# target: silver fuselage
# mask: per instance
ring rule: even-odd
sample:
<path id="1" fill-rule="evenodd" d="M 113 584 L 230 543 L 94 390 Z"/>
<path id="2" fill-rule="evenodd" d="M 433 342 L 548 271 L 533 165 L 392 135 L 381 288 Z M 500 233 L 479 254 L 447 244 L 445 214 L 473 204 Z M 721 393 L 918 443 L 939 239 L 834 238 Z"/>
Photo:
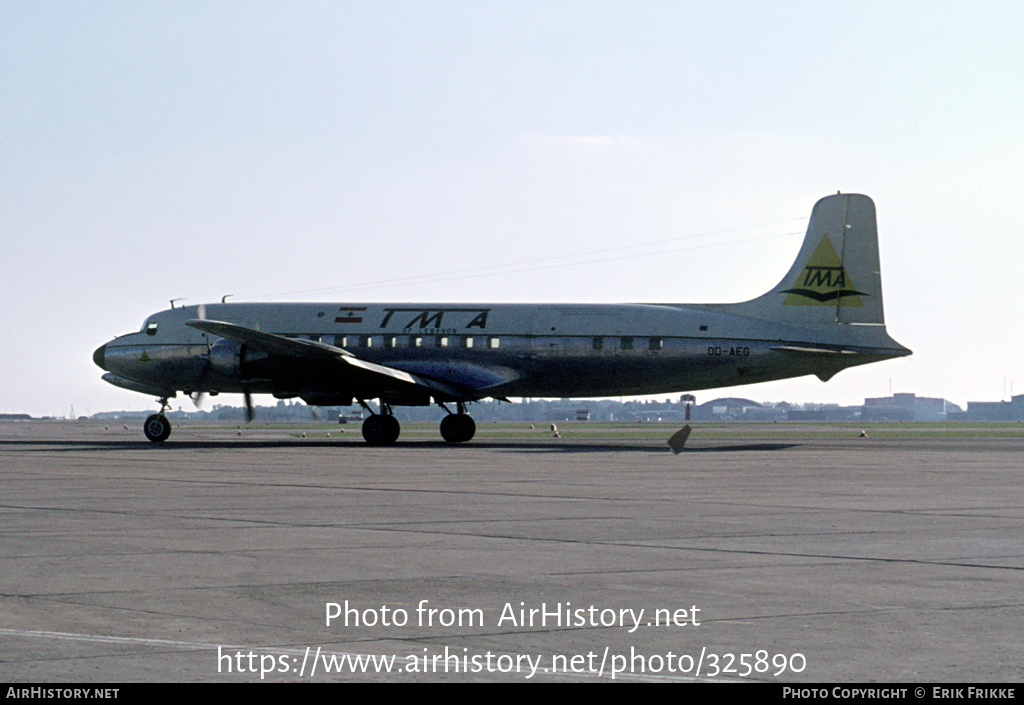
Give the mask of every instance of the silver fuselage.
<path id="1" fill-rule="evenodd" d="M 228 322 L 287 337 L 312 340 L 346 350 L 359 358 L 472 391 L 464 400 L 492 397 L 593 397 L 681 392 L 754 383 L 813 374 L 825 380 L 844 368 L 910 353 L 887 335 L 882 325 L 801 326 L 728 313 L 729 305 L 635 304 L 614 305 L 532 304 L 231 303 L 172 308 L 149 316 L 140 332 L 117 337 L 97 350 L 93 359 L 116 377 L 115 384 L 150 393 L 247 391 L 325 401 L 380 398 L 388 392 L 386 385 L 354 384 L 335 369 L 311 360 L 276 361 L 259 352 L 236 350 L 236 367 L 217 361 L 217 338 L 184 324 L 199 317 Z"/>

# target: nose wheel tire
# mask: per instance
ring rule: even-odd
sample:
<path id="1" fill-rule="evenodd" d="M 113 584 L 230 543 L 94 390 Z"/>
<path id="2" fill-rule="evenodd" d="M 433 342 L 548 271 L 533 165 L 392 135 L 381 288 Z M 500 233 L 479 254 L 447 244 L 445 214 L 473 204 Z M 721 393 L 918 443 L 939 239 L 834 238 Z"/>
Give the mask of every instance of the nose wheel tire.
<path id="1" fill-rule="evenodd" d="M 440 428 L 441 434 L 445 441 L 452 443 L 462 443 L 467 442 L 473 438 L 476 428 L 474 420 L 467 414 L 450 414 L 441 421 Z"/>
<path id="2" fill-rule="evenodd" d="M 153 414 L 148 417 L 144 423 L 143 429 L 146 436 L 151 442 L 161 442 L 167 439 L 171 432 L 171 425 L 166 417 L 162 414 Z"/>
<path id="3" fill-rule="evenodd" d="M 381 414 L 373 414 L 364 421 L 362 427 L 362 434 L 368 444 L 376 446 L 393 444 L 398 438 L 400 434 L 400 424 L 394 416 Z"/>

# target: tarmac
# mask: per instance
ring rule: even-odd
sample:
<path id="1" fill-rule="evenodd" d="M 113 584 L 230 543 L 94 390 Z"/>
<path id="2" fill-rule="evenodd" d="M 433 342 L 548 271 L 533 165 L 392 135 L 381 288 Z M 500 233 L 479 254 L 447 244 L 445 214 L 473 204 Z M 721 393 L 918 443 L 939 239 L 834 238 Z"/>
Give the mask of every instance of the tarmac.
<path id="1" fill-rule="evenodd" d="M 456 447 L 413 433 L 387 449 L 364 446 L 356 429 L 303 439 L 295 430 L 254 427 L 177 428 L 169 440 L 156 446 L 143 439 L 140 422 L 0 422 L 0 682 L 556 681 L 942 682 L 1020 682 L 1024 632 L 1024 440 L 1021 436 L 887 435 L 841 427 L 831 436 L 811 424 L 770 438 L 754 431 L 713 438 L 697 423 L 684 451 L 675 456 L 664 442 L 677 428 L 637 439 L 615 431 L 486 437 Z"/>

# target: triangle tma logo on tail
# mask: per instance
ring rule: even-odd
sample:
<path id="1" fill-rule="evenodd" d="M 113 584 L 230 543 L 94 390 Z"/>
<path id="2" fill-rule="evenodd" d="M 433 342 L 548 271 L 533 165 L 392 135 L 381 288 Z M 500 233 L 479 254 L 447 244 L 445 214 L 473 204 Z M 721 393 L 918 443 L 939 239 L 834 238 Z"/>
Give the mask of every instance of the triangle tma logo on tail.
<path id="1" fill-rule="evenodd" d="M 860 297 L 869 295 L 856 290 L 827 234 L 822 239 L 793 284 L 793 287 L 779 292 L 787 295 L 782 305 L 808 305 L 847 306 L 860 307 L 864 305 Z"/>

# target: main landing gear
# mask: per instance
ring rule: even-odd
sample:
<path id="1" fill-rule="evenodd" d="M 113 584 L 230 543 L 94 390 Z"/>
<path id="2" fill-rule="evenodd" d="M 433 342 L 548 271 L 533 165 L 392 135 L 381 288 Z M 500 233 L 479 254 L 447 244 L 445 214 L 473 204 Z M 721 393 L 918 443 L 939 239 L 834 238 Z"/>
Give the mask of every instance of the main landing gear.
<path id="1" fill-rule="evenodd" d="M 363 400 L 359 400 L 360 405 L 371 414 L 364 421 L 362 427 L 362 434 L 367 443 L 372 446 L 392 445 L 398 438 L 400 434 L 400 425 L 398 421 L 393 415 L 391 407 L 381 401 L 380 405 L 382 413 L 375 413 Z"/>
<path id="2" fill-rule="evenodd" d="M 151 415 L 145 420 L 143 428 L 144 433 L 149 440 L 155 443 L 165 441 L 171 433 L 171 424 L 163 413 L 171 407 L 168 402 L 168 398 L 164 397 L 159 400 L 161 404 L 161 410 L 156 414 Z"/>
<path id="3" fill-rule="evenodd" d="M 380 402 L 381 413 L 376 413 L 365 401 L 359 400 L 360 405 L 371 415 L 364 420 L 362 427 L 362 434 L 367 443 L 372 446 L 382 446 L 394 444 L 400 435 L 400 424 L 394 416 L 390 405 Z M 466 443 L 474 437 L 476 429 L 475 421 L 466 412 L 465 402 L 457 402 L 457 413 L 453 413 L 442 403 L 438 404 L 449 414 L 440 422 L 440 433 L 447 443 Z"/>
<path id="4" fill-rule="evenodd" d="M 362 434 L 367 443 L 374 446 L 389 445 L 394 443 L 400 435 L 400 425 L 393 415 L 387 414 L 374 414 L 364 420 L 362 427 Z"/>
<path id="5" fill-rule="evenodd" d="M 474 437 L 476 428 L 474 420 L 465 411 L 465 403 L 457 402 L 458 413 L 450 413 L 440 423 L 440 432 L 445 441 L 449 443 L 466 443 Z M 447 412 L 448 410 L 444 405 L 440 404 Z"/>

